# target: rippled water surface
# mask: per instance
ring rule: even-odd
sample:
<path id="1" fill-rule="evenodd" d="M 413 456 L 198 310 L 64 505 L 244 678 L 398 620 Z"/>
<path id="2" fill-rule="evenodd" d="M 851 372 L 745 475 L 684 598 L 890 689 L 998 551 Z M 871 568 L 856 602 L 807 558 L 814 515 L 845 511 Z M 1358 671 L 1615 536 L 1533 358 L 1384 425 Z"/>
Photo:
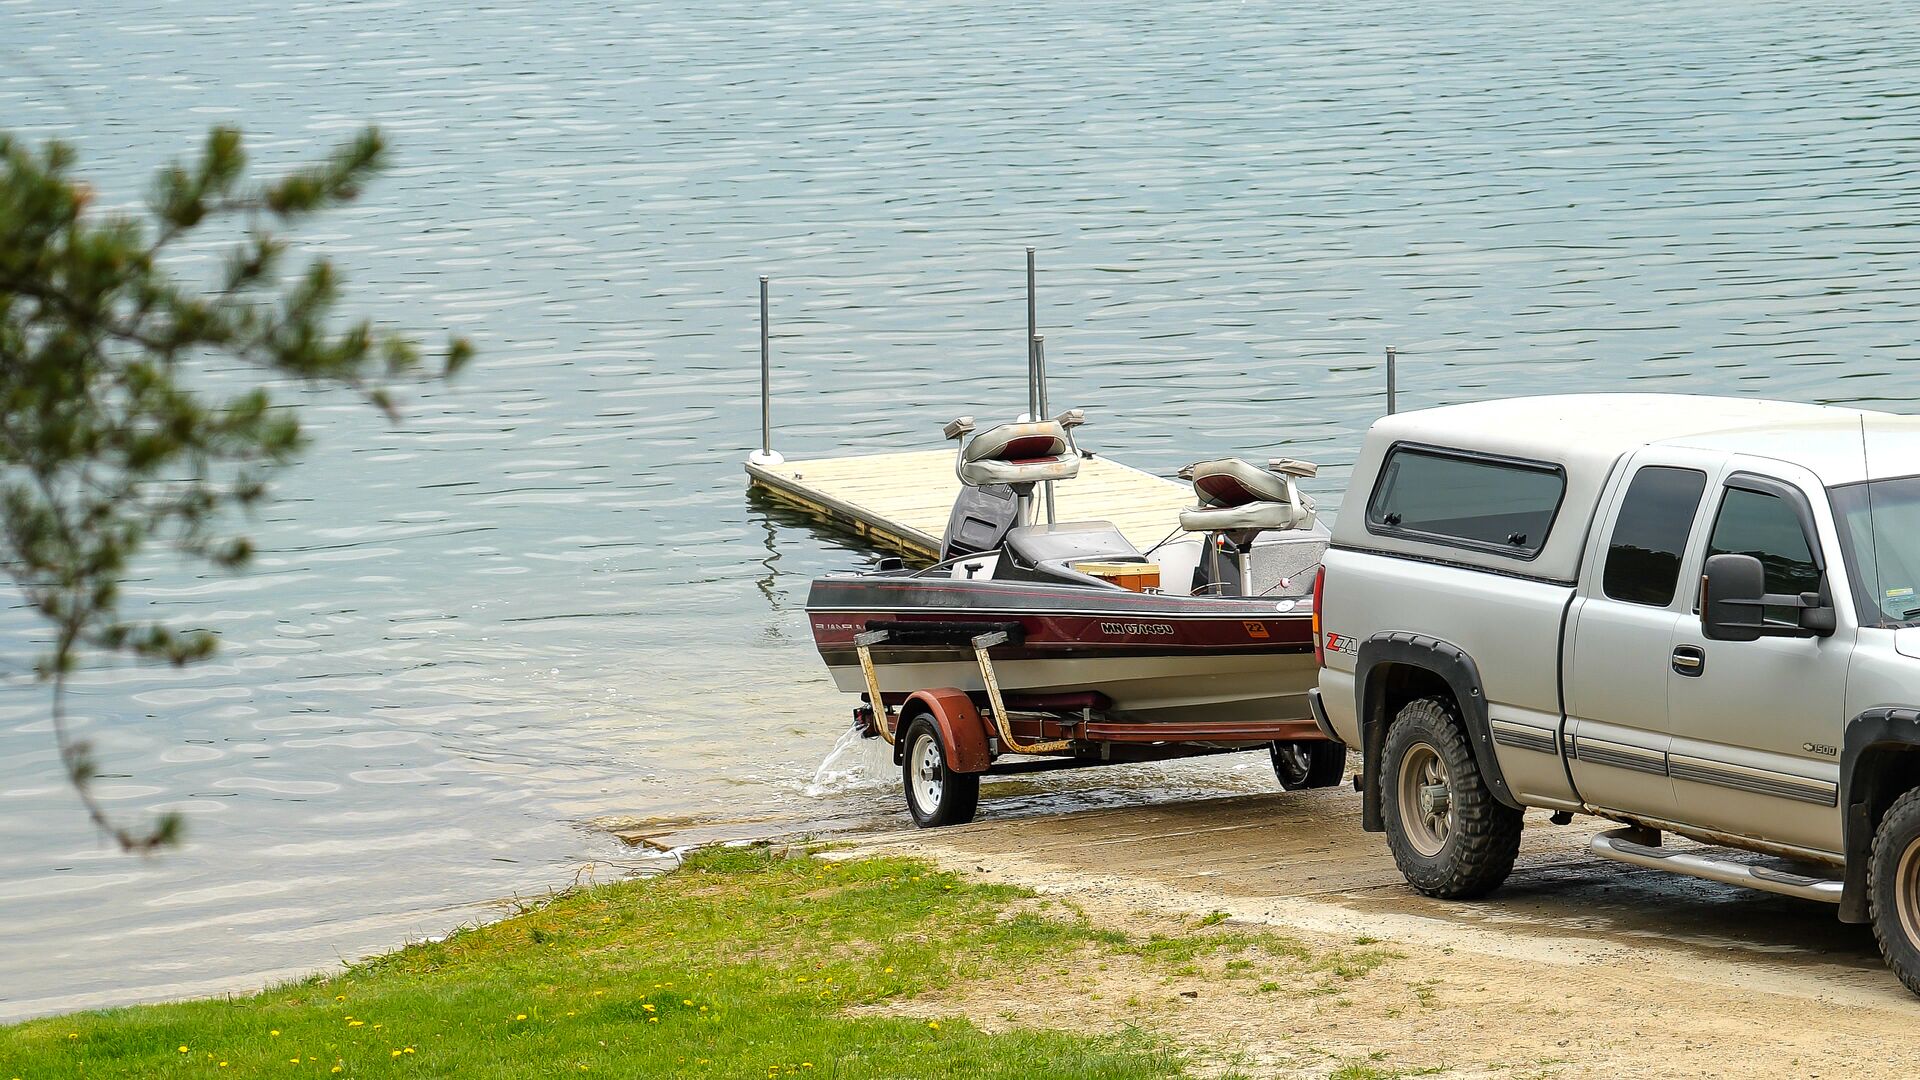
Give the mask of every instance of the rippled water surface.
<path id="1" fill-rule="evenodd" d="M 629 818 L 673 829 L 897 817 L 892 793 L 841 762 L 813 783 L 849 707 L 825 682 L 798 611 L 809 576 L 868 556 L 746 496 L 740 462 L 757 440 L 755 275 L 775 276 L 777 446 L 789 455 L 930 447 L 950 416 L 1010 414 L 1022 404 L 1023 246 L 1038 247 L 1054 401 L 1088 409 L 1087 443 L 1164 473 L 1200 456 L 1277 450 L 1325 463 L 1317 491 L 1334 507 L 1361 430 L 1380 410 L 1381 348 L 1401 345 L 1405 405 L 1544 391 L 1623 388 L 1728 392 L 1909 408 L 1916 324 L 1916 17 L 1883 3 L 1463 4 L 707 2 L 487 4 L 0 0 L 0 127 L 76 142 L 106 202 L 138 199 L 152 169 L 218 123 L 241 123 L 268 172 L 376 121 L 393 137 L 396 164 L 363 201 L 305 235 L 346 270 L 357 307 L 414 328 L 472 334 L 483 357 L 460 383 L 415 391 L 397 428 L 338 393 L 298 391 L 316 442 L 254 527 L 264 557 L 240 579 L 156 567 L 127 589 L 129 601 L 223 633 L 221 657 L 191 670 L 94 672 L 75 700 L 112 776 L 102 788 L 119 813 L 186 812 L 187 848 L 146 862 L 109 852 L 89 831 L 56 774 L 42 691 L 17 680 L 0 688 L 0 1017 L 260 983 L 484 916 L 489 901 L 644 862 L 593 824 Z M 1266 764 L 1248 756 L 990 786 L 991 813 L 1267 787 Z M 2 599 L 0 657 L 12 669 L 35 648 L 34 625 Z"/>

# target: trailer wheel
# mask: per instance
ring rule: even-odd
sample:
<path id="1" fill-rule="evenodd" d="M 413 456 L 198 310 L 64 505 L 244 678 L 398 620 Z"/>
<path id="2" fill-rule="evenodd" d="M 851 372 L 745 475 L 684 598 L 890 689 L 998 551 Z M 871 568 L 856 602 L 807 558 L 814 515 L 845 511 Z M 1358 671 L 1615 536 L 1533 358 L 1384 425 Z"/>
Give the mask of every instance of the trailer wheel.
<path id="1" fill-rule="evenodd" d="M 1868 872 L 1868 893 L 1871 922 L 1884 961 L 1910 991 L 1920 995 L 1920 789 L 1913 789 L 1896 800 L 1883 817 L 1873 836 Z"/>
<path id="2" fill-rule="evenodd" d="M 1473 898 L 1489 893 L 1506 879 L 1517 857 L 1523 812 L 1497 802 L 1479 770 L 1451 699 L 1426 696 L 1402 707 L 1387 734 L 1380 774 L 1382 806 L 1390 849 L 1405 878 L 1421 893 L 1445 899 Z"/>
<path id="3" fill-rule="evenodd" d="M 931 716 L 921 712 L 911 720 L 901 738 L 905 748 L 902 758 L 903 786 L 909 811 L 916 824 L 923 828 L 962 824 L 973 820 L 977 809 L 980 774 L 955 772 L 947 765 L 947 750 L 942 743 L 938 727 Z"/>
<path id="4" fill-rule="evenodd" d="M 1270 743 L 1270 754 L 1277 779 L 1284 790 L 1294 790 L 1330 787 L 1338 784 L 1344 778 L 1347 750 L 1343 744 L 1329 740 L 1302 740 Z"/>

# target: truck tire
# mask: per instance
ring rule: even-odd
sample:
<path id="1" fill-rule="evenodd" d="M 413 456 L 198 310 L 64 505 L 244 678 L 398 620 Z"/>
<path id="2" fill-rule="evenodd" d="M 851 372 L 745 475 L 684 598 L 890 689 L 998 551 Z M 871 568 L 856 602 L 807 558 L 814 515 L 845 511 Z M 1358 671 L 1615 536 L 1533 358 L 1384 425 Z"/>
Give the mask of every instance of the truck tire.
<path id="1" fill-rule="evenodd" d="M 1920 994 L 1920 789 L 1913 789 L 1896 800 L 1883 817 L 1873 836 L 1868 869 L 1868 901 L 1873 931 L 1886 964 L 1912 993 Z"/>
<path id="2" fill-rule="evenodd" d="M 1496 800 L 1481 774 L 1452 700 L 1441 697 L 1424 697 L 1401 708 L 1387 734 L 1380 777 L 1382 806 L 1390 849 L 1402 874 L 1417 891 L 1445 900 L 1481 897 L 1498 887 L 1509 875 L 1518 853 L 1523 813 Z"/>
<path id="3" fill-rule="evenodd" d="M 980 774 L 955 772 L 948 765 L 948 749 L 942 742 L 938 725 L 930 715 L 923 712 L 912 717 L 900 738 L 904 747 L 902 758 L 903 787 L 909 812 L 916 824 L 923 828 L 962 824 L 972 821 L 977 809 Z"/>
<path id="4" fill-rule="evenodd" d="M 1270 743 L 1270 755 L 1277 779 L 1284 791 L 1329 787 L 1339 784 L 1344 777 L 1347 749 L 1343 744 L 1329 740 L 1303 740 Z"/>

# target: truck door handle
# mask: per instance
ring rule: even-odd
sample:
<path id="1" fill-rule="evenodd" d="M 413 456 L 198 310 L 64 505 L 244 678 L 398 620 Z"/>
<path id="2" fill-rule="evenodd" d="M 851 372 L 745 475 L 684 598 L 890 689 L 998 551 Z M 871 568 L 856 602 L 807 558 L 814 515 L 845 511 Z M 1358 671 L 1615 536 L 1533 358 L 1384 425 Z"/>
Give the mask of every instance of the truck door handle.
<path id="1" fill-rule="evenodd" d="M 1673 670 L 1679 674 L 1691 677 L 1697 677 L 1703 674 L 1705 665 L 1705 653 L 1703 647 L 1692 645 L 1682 645 L 1674 648 L 1671 659 Z"/>

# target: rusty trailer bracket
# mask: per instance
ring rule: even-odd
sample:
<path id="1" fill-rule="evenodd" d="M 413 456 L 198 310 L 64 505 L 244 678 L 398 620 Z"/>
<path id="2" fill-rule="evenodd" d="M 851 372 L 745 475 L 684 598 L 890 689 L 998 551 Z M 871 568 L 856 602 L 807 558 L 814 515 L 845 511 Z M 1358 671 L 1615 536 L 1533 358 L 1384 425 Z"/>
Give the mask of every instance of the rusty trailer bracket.
<path id="1" fill-rule="evenodd" d="M 989 653 L 990 649 L 1009 640 L 1009 635 L 1004 631 L 995 631 L 973 637 L 971 642 L 986 690 L 994 723 L 1003 744 L 1011 753 L 1034 754 L 1071 750 L 1073 743 L 1069 740 L 1044 741 L 1028 744 L 1021 744 L 1012 733 L 1007 713 Z"/>

